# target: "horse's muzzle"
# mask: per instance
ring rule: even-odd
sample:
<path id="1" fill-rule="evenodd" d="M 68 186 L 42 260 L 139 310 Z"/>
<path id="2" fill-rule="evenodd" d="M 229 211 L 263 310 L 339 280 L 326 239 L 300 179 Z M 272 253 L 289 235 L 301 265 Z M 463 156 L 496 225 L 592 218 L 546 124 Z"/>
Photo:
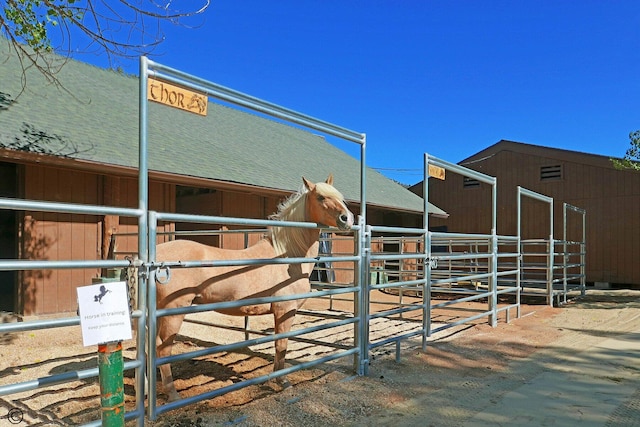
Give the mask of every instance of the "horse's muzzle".
<path id="1" fill-rule="evenodd" d="M 337 219 L 336 221 L 337 227 L 341 230 L 345 231 L 350 229 L 353 225 L 353 221 L 354 219 L 353 214 L 349 211 L 345 212 L 347 213 L 342 213 Z"/>

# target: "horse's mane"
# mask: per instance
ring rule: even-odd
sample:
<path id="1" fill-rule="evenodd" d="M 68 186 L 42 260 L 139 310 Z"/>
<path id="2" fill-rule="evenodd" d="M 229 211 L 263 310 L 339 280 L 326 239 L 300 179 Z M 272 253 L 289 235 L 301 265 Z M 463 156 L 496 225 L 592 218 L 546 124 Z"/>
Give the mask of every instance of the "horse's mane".
<path id="1" fill-rule="evenodd" d="M 300 256 L 305 256 L 308 249 L 312 242 L 309 241 L 310 229 L 295 227 L 279 227 L 275 226 L 270 228 L 269 236 L 277 255 Z M 306 195 L 309 191 L 304 187 L 286 199 L 279 204 L 277 212 L 268 217 L 272 220 L 302 222 L 307 221 L 306 216 Z M 341 193 L 331 185 L 324 183 L 316 183 L 316 191 L 328 197 L 335 197 L 341 200 L 343 197 Z"/>
<path id="2" fill-rule="evenodd" d="M 307 230 L 293 227 L 281 227 L 275 226 L 270 228 L 269 233 L 269 237 L 276 252 L 276 256 L 284 255 L 293 256 L 305 256 L 307 248 L 309 247 Z M 305 221 L 306 201 L 306 197 L 307 189 L 303 188 L 286 199 L 279 203 L 277 212 L 269 216 L 269 219 L 280 221 Z"/>

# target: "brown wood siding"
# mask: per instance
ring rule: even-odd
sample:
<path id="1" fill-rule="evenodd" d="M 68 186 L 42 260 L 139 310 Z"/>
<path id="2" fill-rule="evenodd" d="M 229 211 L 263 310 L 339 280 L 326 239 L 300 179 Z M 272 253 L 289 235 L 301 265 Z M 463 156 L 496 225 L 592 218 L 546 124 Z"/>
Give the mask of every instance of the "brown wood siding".
<path id="1" fill-rule="evenodd" d="M 535 155 L 503 150 L 486 159 L 470 163 L 465 166 L 498 178 L 498 200 L 497 233 L 512 235 L 516 233 L 516 189 L 518 185 L 554 198 L 554 239 L 563 239 L 563 201 L 587 211 L 587 282 L 602 281 L 621 284 L 640 286 L 640 270 L 637 265 L 640 254 L 640 173 L 616 170 L 602 161 L 588 164 L 566 158 L 560 160 L 542 155 Z M 445 181 L 431 179 L 429 185 L 429 201 L 448 212 L 451 216 L 445 220 L 433 218 L 429 221 L 431 226 L 445 225 L 449 231 L 475 233 L 488 231 L 486 224 L 490 222 L 490 187 L 484 184 L 477 188 L 463 188 L 461 177 L 448 173 Z M 548 237 L 547 207 L 542 204 L 524 200 L 523 205 L 523 238 Z M 562 178 L 545 181 L 540 179 L 540 167 L 552 165 L 562 165 Z M 568 238 L 578 240 L 581 236 L 581 217 L 570 213 L 568 217 Z"/>
<path id="2" fill-rule="evenodd" d="M 176 212 L 176 190 L 174 184 L 164 183 L 154 181 L 150 181 L 149 188 L 149 209 L 160 212 Z M 169 233 L 175 231 L 175 223 L 160 223 L 158 226 L 158 233 L 164 232 Z M 158 238 L 158 242 L 163 242 L 169 240 L 169 235 L 160 235 Z M 135 184 L 137 189 L 137 181 L 136 179 Z M 137 190 L 136 192 L 136 199 L 137 197 Z"/>
<path id="3" fill-rule="evenodd" d="M 135 255 L 138 250 L 138 242 L 137 235 L 130 235 L 137 233 L 138 227 L 138 222 L 137 218 L 125 217 L 119 217 L 117 220 L 117 228 L 115 232 L 117 236 L 115 242 L 115 251 L 127 254 L 115 257 L 121 260 L 123 256 L 128 256 Z M 117 185 L 117 200 L 105 200 L 105 204 L 112 206 L 118 206 L 128 208 L 137 208 L 139 203 L 138 196 L 138 183 L 137 179 L 129 178 L 120 178 L 116 181 L 112 178 L 105 178 L 105 186 L 112 185 Z"/>
<path id="4" fill-rule="evenodd" d="M 264 197 L 259 195 L 236 192 L 222 192 L 221 207 L 222 216 L 226 217 L 243 218 L 266 219 L 268 214 L 265 211 Z M 254 244 L 263 237 L 263 233 L 253 233 L 248 236 L 248 241 L 245 241 L 245 234 L 228 234 L 222 235 L 222 239 L 221 246 L 226 249 L 241 249 Z M 242 226 L 227 226 L 222 227 L 227 230 L 249 229 L 252 227 Z"/>
<path id="5" fill-rule="evenodd" d="M 103 242 L 103 216 L 33 212 L 25 212 L 21 226 L 21 259 L 48 260 L 96 260 L 105 258 Z M 36 165 L 25 165 L 24 194 L 26 199 L 69 203 L 114 206 L 133 208 L 138 206 L 137 179 L 110 179 L 93 173 Z M 93 278 L 100 276 L 100 269 L 58 269 L 54 270 L 38 270 L 22 272 L 19 281 L 19 311 L 26 315 L 40 315 L 75 311 L 77 307 L 76 287 L 91 284 Z M 173 186 L 152 181 L 149 191 L 149 204 L 152 209 L 170 211 L 175 207 Z M 137 218 L 115 218 L 116 233 L 137 233 Z M 137 253 L 137 236 L 128 236 L 117 238 L 117 250 Z M 112 196 L 106 204 L 104 198 L 108 185 L 116 185 L 118 192 L 117 197 Z M 169 224 L 162 227 L 171 229 L 173 225 Z"/>
<path id="6" fill-rule="evenodd" d="M 25 212 L 22 227 L 23 240 L 21 254 L 21 258 L 47 260 L 76 260 L 95 259 L 99 256 L 100 238 L 99 218 L 95 216 L 30 212 Z M 46 314 L 71 311 L 75 311 L 77 307 L 75 290 L 77 286 L 91 283 L 91 278 L 96 276 L 97 269 L 64 269 L 62 270 L 27 271 L 22 274 L 20 297 L 24 314 Z M 97 204 L 99 192 L 98 180 L 96 175 L 75 171 L 43 167 L 27 166 L 25 173 L 25 198 L 37 200 L 89 204 Z"/>
<path id="7" fill-rule="evenodd" d="M 226 191 L 222 193 L 222 216 L 240 218 L 266 218 L 267 214 L 264 209 L 263 197 L 255 194 Z"/>
<path id="8" fill-rule="evenodd" d="M 150 181 L 148 190 L 149 194 L 149 209 L 160 212 L 175 212 L 175 185 L 154 181 Z M 138 227 L 138 222 L 137 218 L 125 217 L 118 218 L 118 226 L 117 233 L 123 235 L 116 238 L 116 248 L 118 252 L 133 254 L 137 253 L 138 245 L 137 233 Z M 119 194 L 118 207 L 133 208 L 137 208 L 139 203 L 138 192 L 138 181 L 134 178 L 120 178 L 118 186 L 119 188 Z M 163 223 L 158 225 L 158 242 L 162 242 L 167 240 L 171 237 L 160 233 L 173 231 L 176 226 L 172 223 Z"/>
<path id="9" fill-rule="evenodd" d="M 181 196 L 177 203 L 177 208 L 180 213 L 200 215 L 220 216 L 225 217 L 259 219 L 265 219 L 272 213 L 276 212 L 279 198 L 239 192 L 219 191 L 213 191 L 205 193 Z M 231 249 L 240 249 L 256 243 L 265 233 L 251 233 L 246 242 L 244 234 L 234 234 L 230 233 L 220 236 L 189 236 L 188 239 L 197 241 L 206 244 Z M 177 229 L 186 231 L 201 230 L 236 230 L 253 228 L 245 226 L 231 226 L 227 224 L 199 224 L 189 223 L 187 224 L 177 224 Z"/>
<path id="10" fill-rule="evenodd" d="M 449 172 L 445 181 L 430 179 L 429 201 L 445 211 L 450 215 L 448 219 L 436 218 L 429 218 L 429 227 L 447 226 L 447 231 L 451 232 L 472 233 L 489 233 L 491 229 L 491 213 L 489 209 L 491 202 L 491 189 L 488 185 L 482 184 L 477 187 L 464 188 L 463 176 Z"/>
<path id="11" fill-rule="evenodd" d="M 347 284 L 354 283 L 354 269 L 355 267 L 353 262 L 334 262 L 332 266 L 334 269 L 336 283 Z M 346 256 L 353 255 L 355 251 L 354 239 L 343 236 L 338 236 L 334 235 L 334 239 L 332 243 L 332 254 L 335 256 Z"/>
<path id="12" fill-rule="evenodd" d="M 116 257 L 120 259 L 126 255 L 134 255 L 137 251 L 138 219 L 114 215 L 104 216 L 25 212 L 20 219 L 20 258 L 39 260 L 88 260 L 105 259 L 109 255 L 111 235 L 116 234 Z M 20 182 L 24 199 L 133 208 L 138 207 L 138 180 L 132 177 L 107 176 L 95 173 L 33 163 L 24 165 L 24 182 Z M 283 197 L 225 190 L 210 190 L 207 194 L 176 200 L 176 184 L 151 181 L 149 188 L 149 208 L 158 211 L 263 219 L 275 212 Z M 18 311 L 26 315 L 40 315 L 73 312 L 77 309 L 76 287 L 89 284 L 102 273 L 99 269 L 59 269 L 20 272 L 18 280 Z M 415 225 L 420 223 L 420 215 L 393 214 L 389 216 L 383 209 L 371 209 L 372 217 L 377 217 L 381 225 Z M 230 235 L 217 242 L 208 242 L 228 248 L 243 248 L 246 243 L 242 235 Z M 336 271 L 336 280 L 350 284 L 353 280 L 353 263 L 342 263 L 345 270 Z M 335 243 L 333 253 L 353 253 L 353 238 Z M 171 232 L 176 229 L 193 229 L 192 223 L 184 226 L 167 223 L 159 225 L 158 232 Z M 256 233 L 249 238 L 249 245 L 254 243 L 263 235 Z M 158 241 L 168 240 L 170 236 L 161 236 Z M 351 206 L 354 214 L 358 214 L 357 207 Z"/>
<path id="13" fill-rule="evenodd" d="M 178 213 L 197 215 L 219 216 L 221 213 L 221 192 L 215 191 L 207 193 L 188 195 L 179 197 L 176 208 Z M 176 231 L 220 230 L 220 224 L 177 223 L 176 226 Z M 188 239 L 212 246 L 220 246 L 220 238 L 216 235 L 212 236 L 203 235 L 199 236 L 189 236 Z"/>

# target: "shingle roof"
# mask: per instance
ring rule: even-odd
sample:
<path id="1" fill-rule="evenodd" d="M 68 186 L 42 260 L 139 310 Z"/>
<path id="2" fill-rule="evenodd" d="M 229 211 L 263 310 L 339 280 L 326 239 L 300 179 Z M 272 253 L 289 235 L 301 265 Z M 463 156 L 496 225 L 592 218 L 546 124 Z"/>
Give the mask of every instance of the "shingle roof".
<path id="1" fill-rule="evenodd" d="M 302 175 L 318 182 L 333 172 L 337 186 L 349 200 L 359 201 L 360 162 L 326 141 L 324 137 L 295 127 L 210 101 L 207 116 L 203 117 L 149 102 L 149 170 L 281 190 L 293 191 L 299 188 Z M 22 94 L 22 65 L 4 42 L 0 44 L 0 146 L 8 147 L 19 139 L 26 141 L 25 126 L 29 125 L 32 131 L 60 137 L 50 149 L 51 153 L 85 161 L 136 168 L 138 164 L 138 78 L 71 60 L 62 67 L 57 76 L 64 88 L 48 83 L 35 69 L 27 70 L 27 85 Z M 367 173 L 367 203 L 389 209 L 412 212 L 422 212 L 423 200 L 397 183 L 368 168 Z M 436 207 L 431 207 L 431 213 L 444 213 Z M 70 145 L 60 148 L 61 141 Z"/>

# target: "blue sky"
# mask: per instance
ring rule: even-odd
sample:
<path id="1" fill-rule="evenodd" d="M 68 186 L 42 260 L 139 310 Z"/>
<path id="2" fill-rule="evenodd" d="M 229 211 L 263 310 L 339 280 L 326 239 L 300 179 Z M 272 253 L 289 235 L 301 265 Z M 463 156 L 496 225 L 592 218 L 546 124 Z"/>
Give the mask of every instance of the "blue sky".
<path id="1" fill-rule="evenodd" d="M 163 25 L 167 40 L 149 57 L 159 62 L 212 81 L 298 111 L 367 134 L 367 164 L 402 183 L 412 184 L 421 181 L 423 152 L 455 163 L 503 139 L 622 158 L 629 145 L 628 133 L 640 128 L 640 3 L 636 0 L 438 1 L 238 0 L 214 0 L 205 14 L 185 23 L 196 27 Z M 77 58 L 102 66 L 109 65 L 104 57 L 84 55 Z M 116 64 L 137 75 L 138 62 L 121 60 Z"/>

